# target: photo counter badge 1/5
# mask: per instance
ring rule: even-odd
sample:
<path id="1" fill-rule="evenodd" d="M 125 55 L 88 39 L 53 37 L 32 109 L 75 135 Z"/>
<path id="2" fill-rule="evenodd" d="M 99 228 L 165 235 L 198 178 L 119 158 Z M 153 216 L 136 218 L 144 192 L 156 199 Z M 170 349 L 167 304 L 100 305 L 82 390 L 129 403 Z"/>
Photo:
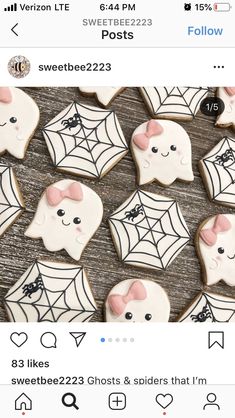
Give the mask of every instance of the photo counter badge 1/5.
<path id="1" fill-rule="evenodd" d="M 192 162 L 194 158 L 191 145 L 193 140 L 187 130 L 187 123 L 196 120 L 199 110 L 214 119 L 216 128 L 230 128 L 230 137 L 222 135 L 219 142 L 198 162 L 201 176 L 210 200 L 216 205 L 217 215 L 208 213 L 208 217 L 199 225 L 195 240 L 195 246 L 201 266 L 202 290 L 178 318 L 180 322 L 186 321 L 194 323 L 235 321 L 235 299 L 213 291 L 213 285 L 221 281 L 231 287 L 235 285 L 235 215 L 231 213 L 218 213 L 218 205 L 235 207 L 235 86 L 213 89 L 205 87 L 144 87 L 138 89 L 143 107 L 149 114 L 149 119 L 134 127 L 131 138 L 125 137 L 115 109 L 115 99 L 127 90 L 123 87 L 79 87 L 80 96 L 91 97 L 93 105 L 87 105 L 81 98 L 64 107 L 50 120 L 44 120 L 40 140 L 45 141 L 54 169 L 62 173 L 62 180 L 48 183 L 39 201 L 33 219 L 29 216 L 25 234 L 28 239 L 41 240 L 51 259 L 37 258 L 8 291 L 3 301 L 10 321 L 21 322 L 83 322 L 91 320 L 97 310 L 96 295 L 90 283 L 86 268 L 79 264 L 83 251 L 89 244 L 101 224 L 110 229 L 110 246 L 114 245 L 120 262 L 138 269 L 139 273 L 134 279 L 122 278 L 114 287 L 110 286 L 103 304 L 104 308 L 104 320 L 110 322 L 169 322 L 171 306 L 164 284 L 168 268 L 190 240 L 190 232 L 183 213 L 176 198 L 163 195 L 160 191 L 179 181 L 191 184 L 194 180 Z M 26 92 L 19 88 L 1 87 L 0 92 L 0 152 L 5 158 L 0 163 L 0 235 L 1 237 L 27 208 L 15 173 L 23 167 L 29 144 L 38 130 L 40 118 L 39 106 Z M 125 201 L 120 201 L 115 210 L 105 220 L 103 200 L 94 189 L 94 180 L 106 182 L 105 176 L 130 151 L 136 167 L 136 186 Z M 53 254 L 61 250 L 71 258 L 71 263 L 53 260 Z M 148 191 L 147 185 L 154 182 L 157 186 L 158 193 Z M 148 271 L 156 271 L 156 280 L 148 279 Z M 7 273 L 5 268 L 1 275 L 2 284 Z M 90 181 L 89 186 L 83 184 L 82 177 Z M 142 268 L 146 272 L 143 279 Z M 89 274 L 92 278 L 92 268 Z"/>

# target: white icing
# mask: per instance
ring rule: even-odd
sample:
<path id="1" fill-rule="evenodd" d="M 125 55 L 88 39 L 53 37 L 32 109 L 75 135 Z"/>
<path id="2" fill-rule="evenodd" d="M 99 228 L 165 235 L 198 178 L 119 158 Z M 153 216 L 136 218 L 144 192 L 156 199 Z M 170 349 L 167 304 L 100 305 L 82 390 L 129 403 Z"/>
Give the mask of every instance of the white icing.
<path id="1" fill-rule="evenodd" d="M 207 245 L 199 236 L 199 247 L 201 259 L 205 270 L 205 280 L 207 285 L 210 286 L 222 280 L 227 284 L 231 286 L 235 286 L 235 215 L 231 214 L 227 214 L 225 215 L 232 225 L 231 229 L 225 232 L 219 232 L 217 235 L 217 240 L 215 244 L 211 246 Z M 215 215 L 200 229 L 201 230 L 213 227 L 215 220 Z M 218 250 L 220 247 L 224 249 L 224 253 L 220 254 Z M 218 264 L 215 264 L 215 259 Z"/>
<path id="2" fill-rule="evenodd" d="M 109 86 L 111 87 L 79 87 L 79 89 L 82 93 L 89 94 L 93 94 L 97 96 L 98 102 L 104 106 L 108 106 L 116 96 L 117 94 L 123 90 L 123 88 L 121 87 L 113 87 Z"/>
<path id="3" fill-rule="evenodd" d="M 159 120 L 155 123 L 159 123 L 164 129 L 160 135 L 156 135 L 150 138 L 147 150 L 140 149 L 133 141 L 134 135 L 143 134 L 146 132 L 148 122 L 142 124 L 133 132 L 131 145 L 135 161 L 137 165 L 139 176 L 139 184 L 142 185 L 154 181 L 155 179 L 164 186 L 168 186 L 178 179 L 188 182 L 192 182 L 194 178 L 192 168 L 192 156 L 190 139 L 186 131 L 178 124 L 171 121 Z M 176 151 L 171 150 L 172 145 L 176 145 Z M 152 152 L 153 147 L 158 149 L 157 153 Z"/>
<path id="4" fill-rule="evenodd" d="M 235 95 L 233 96 L 229 96 L 229 95 L 223 87 L 219 87 L 217 91 L 217 96 L 224 102 L 225 106 L 225 108 L 222 114 L 217 118 L 216 125 L 219 126 L 228 126 L 232 125 L 235 130 Z"/>
<path id="5" fill-rule="evenodd" d="M 227 137 L 225 137 L 200 161 L 200 165 L 203 173 L 203 180 L 206 184 L 210 199 L 219 203 L 225 204 L 232 207 L 235 207 L 235 139 Z"/>
<path id="6" fill-rule="evenodd" d="M 82 184 L 83 197 L 83 201 L 76 201 L 65 197 L 57 206 L 50 206 L 47 201 L 46 194 L 44 193 L 39 203 L 34 219 L 26 231 L 25 235 L 32 238 L 42 238 L 44 245 L 48 251 L 57 251 L 65 249 L 74 260 L 79 260 L 84 249 L 98 228 L 102 220 L 103 212 L 103 206 L 100 197 L 90 188 Z M 62 180 L 52 185 L 61 190 L 67 189 L 75 181 L 71 180 Z M 74 217 L 78 217 L 82 220 L 79 226 L 73 222 Z M 61 217 L 56 214 L 59 209 L 65 210 L 65 214 Z"/>
<path id="7" fill-rule="evenodd" d="M 28 143 L 34 132 L 39 122 L 39 111 L 38 107 L 32 98 L 20 89 L 16 88 L 10 88 L 12 96 L 12 102 L 7 104 L 0 102 L 0 154 L 6 151 L 15 157 L 20 159 L 24 158 Z M 11 123 L 10 120 L 13 117 L 17 119 L 16 123 Z"/>
<path id="8" fill-rule="evenodd" d="M 16 220 L 18 216 L 22 213 L 24 204 L 20 193 L 19 188 L 13 169 L 8 166 L 0 164 L 0 237 L 4 233 L 9 226 Z"/>
<path id="9" fill-rule="evenodd" d="M 199 109 L 202 100 L 207 96 L 208 92 L 208 88 L 204 87 L 146 87 L 142 88 L 139 88 L 147 104 L 149 110 L 152 116 L 158 118 L 166 118 L 178 120 L 179 119 L 191 120 L 196 114 Z"/>
<path id="10" fill-rule="evenodd" d="M 189 240 L 189 231 L 181 212 L 179 206 L 175 200 L 156 194 L 138 190 L 131 195 L 109 218 L 109 222 L 112 235 L 119 257 L 124 263 L 133 265 L 140 267 L 165 270 L 182 250 Z"/>
<path id="11" fill-rule="evenodd" d="M 180 322 L 202 323 L 209 322 L 235 322 L 235 299 L 228 297 L 220 295 L 215 294 L 210 292 L 204 292 L 199 294 L 193 302 L 180 317 L 178 320 Z"/>
<path id="12" fill-rule="evenodd" d="M 105 305 L 106 311 L 106 322 L 143 322 L 147 323 L 156 322 L 168 322 L 170 314 L 170 303 L 168 297 L 166 293 L 161 286 L 154 282 L 150 280 L 139 280 L 144 286 L 147 293 L 147 298 L 144 300 L 133 300 L 127 303 L 124 312 L 119 316 L 113 313 L 111 309 L 107 298 Z M 120 295 L 125 296 L 128 292 L 132 284 L 138 280 L 134 279 L 129 279 L 121 282 L 116 285 L 111 291 L 108 296 L 117 294 Z M 127 320 L 125 316 L 127 312 L 132 314 L 132 319 Z M 151 320 L 147 321 L 145 318 L 146 313 L 152 316 Z"/>
<path id="13" fill-rule="evenodd" d="M 45 126 L 43 133 L 52 159 L 55 166 L 60 170 L 91 178 L 102 178 L 127 153 L 128 147 L 118 120 L 116 115 L 113 111 L 100 109 L 96 107 L 73 103 L 64 110 Z"/>
<path id="14" fill-rule="evenodd" d="M 15 284 L 9 291 L 5 297 L 5 302 L 10 320 L 14 322 L 80 322 L 89 321 L 96 310 L 96 304 L 89 285 L 85 270 L 79 265 L 39 260 L 30 266 L 20 279 Z M 37 286 L 34 292 L 32 286 Z M 39 280 L 39 286 L 35 280 Z"/>

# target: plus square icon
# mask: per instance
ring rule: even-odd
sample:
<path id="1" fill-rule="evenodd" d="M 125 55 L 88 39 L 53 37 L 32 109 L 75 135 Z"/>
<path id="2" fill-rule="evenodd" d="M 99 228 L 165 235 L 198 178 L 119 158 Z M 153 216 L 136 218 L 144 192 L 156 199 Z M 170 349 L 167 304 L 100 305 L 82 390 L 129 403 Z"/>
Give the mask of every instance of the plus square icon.
<path id="1" fill-rule="evenodd" d="M 126 407 L 126 395 L 123 393 L 111 393 L 109 396 L 109 408 L 112 410 L 124 410 Z"/>

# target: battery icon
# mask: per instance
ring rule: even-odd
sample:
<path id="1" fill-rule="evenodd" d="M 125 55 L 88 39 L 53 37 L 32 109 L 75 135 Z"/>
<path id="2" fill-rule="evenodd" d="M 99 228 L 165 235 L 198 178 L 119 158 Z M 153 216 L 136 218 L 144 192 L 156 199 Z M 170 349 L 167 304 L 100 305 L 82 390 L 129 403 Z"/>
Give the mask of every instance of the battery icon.
<path id="1" fill-rule="evenodd" d="M 214 7 L 213 5 L 214 11 L 219 12 L 229 12 L 231 10 L 232 6 L 231 7 L 230 3 L 214 3 Z"/>

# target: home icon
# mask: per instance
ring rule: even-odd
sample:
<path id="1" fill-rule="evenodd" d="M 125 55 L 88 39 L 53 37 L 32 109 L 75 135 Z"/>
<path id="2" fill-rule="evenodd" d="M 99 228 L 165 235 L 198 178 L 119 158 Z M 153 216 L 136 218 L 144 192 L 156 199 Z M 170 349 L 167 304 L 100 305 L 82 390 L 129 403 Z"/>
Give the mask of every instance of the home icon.
<path id="1" fill-rule="evenodd" d="M 22 393 L 15 401 L 15 410 L 32 410 L 32 400 L 24 393 Z"/>

